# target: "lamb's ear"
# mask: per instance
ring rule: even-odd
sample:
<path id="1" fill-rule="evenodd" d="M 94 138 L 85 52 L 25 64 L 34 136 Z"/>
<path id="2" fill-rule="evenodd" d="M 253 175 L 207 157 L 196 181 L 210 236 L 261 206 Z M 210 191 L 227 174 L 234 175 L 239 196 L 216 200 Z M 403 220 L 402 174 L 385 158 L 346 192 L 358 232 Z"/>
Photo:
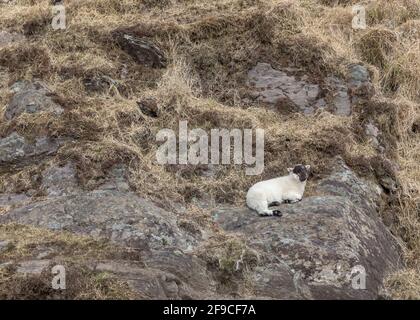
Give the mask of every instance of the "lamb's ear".
<path id="1" fill-rule="evenodd" d="M 292 168 L 287 168 L 288 173 L 291 174 L 292 173 L 294 169 Z"/>
<path id="2" fill-rule="evenodd" d="M 310 165 L 305 165 L 306 170 L 309 171 L 311 167 Z"/>

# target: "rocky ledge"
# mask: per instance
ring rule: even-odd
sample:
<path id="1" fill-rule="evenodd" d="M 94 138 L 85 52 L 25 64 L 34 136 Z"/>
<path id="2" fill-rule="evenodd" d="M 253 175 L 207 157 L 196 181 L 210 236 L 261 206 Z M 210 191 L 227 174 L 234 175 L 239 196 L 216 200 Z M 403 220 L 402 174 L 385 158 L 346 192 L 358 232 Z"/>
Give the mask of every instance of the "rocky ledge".
<path id="1" fill-rule="evenodd" d="M 293 205 L 285 204 L 279 207 L 285 215 L 281 218 L 262 218 L 246 208 L 230 207 L 218 207 L 213 210 L 212 216 L 214 223 L 228 235 L 243 240 L 243 251 L 237 255 L 228 248 L 226 253 L 235 260 L 230 271 L 231 292 L 220 289 L 221 271 L 227 271 L 221 260 L 213 265 L 199 253 L 210 237 L 209 230 L 198 230 L 194 232 L 182 226 L 183 215 L 167 211 L 129 191 L 128 187 L 121 188 L 122 181 L 110 180 L 97 190 L 87 192 L 74 186 L 74 173 L 69 165 L 43 174 L 43 184 L 48 192 L 45 200 L 29 203 L 27 197 L 20 202 L 18 196 L 3 197 L 3 204 L 7 204 L 7 198 L 13 203 L 13 208 L 0 216 L 0 223 L 15 223 L 40 227 L 55 230 L 64 230 L 101 239 L 106 239 L 123 246 L 131 248 L 139 253 L 139 261 L 107 260 L 93 262 L 93 269 L 110 273 L 127 282 L 139 297 L 155 299 L 219 298 L 314 299 L 376 299 L 382 297 L 382 281 L 387 274 L 402 267 L 400 256 L 401 249 L 397 241 L 386 228 L 378 215 L 377 204 L 382 192 L 379 187 L 356 176 L 339 158 L 333 173 L 317 184 L 318 195 L 304 198 L 302 202 Z M 366 275 L 366 287 L 356 288 L 352 287 L 353 278 L 364 271 Z M 42 258 L 34 261 L 20 262 L 24 265 L 49 266 Z M 55 188 L 52 192 L 48 187 L 52 182 Z M 58 178 L 62 183 L 53 183 Z"/>

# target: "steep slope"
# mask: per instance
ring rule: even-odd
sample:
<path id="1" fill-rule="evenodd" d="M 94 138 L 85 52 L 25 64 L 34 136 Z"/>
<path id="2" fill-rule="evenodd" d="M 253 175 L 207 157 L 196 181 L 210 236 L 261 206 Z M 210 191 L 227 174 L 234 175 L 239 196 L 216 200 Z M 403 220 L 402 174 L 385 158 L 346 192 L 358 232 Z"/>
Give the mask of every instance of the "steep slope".
<path id="1" fill-rule="evenodd" d="M 27 252 L 23 257 L 19 252 L 22 230 L 39 234 L 44 228 L 53 229 L 54 237 L 65 237 L 62 230 L 104 240 L 137 253 L 129 258 L 100 255 L 92 260 L 66 252 L 65 257 L 95 272 L 88 274 L 86 283 L 103 270 L 132 285 L 126 292 L 128 297 L 171 298 L 215 296 L 243 297 L 266 296 L 270 288 L 261 284 L 257 275 L 267 272 L 277 288 L 288 288 L 272 298 L 320 298 L 336 296 L 349 297 L 375 298 L 389 294 L 396 298 L 419 298 L 420 230 L 419 226 L 420 170 L 419 106 L 420 98 L 419 33 L 420 3 L 415 0 L 393 1 L 370 1 L 367 5 L 367 30 L 352 30 L 352 6 L 356 1 L 306 1 L 234 0 L 190 1 L 112 0 L 64 1 L 68 28 L 54 31 L 51 26 L 53 15 L 50 1 L 26 1 L 0 2 L 0 105 L 3 109 L 0 127 L 0 221 L 7 232 L 0 234 L 0 263 L 4 263 L 2 296 L 7 298 L 12 283 L 19 281 L 24 292 L 30 288 L 17 270 L 24 261 L 45 260 Z M 177 131 L 180 120 L 187 120 L 189 128 L 265 129 L 265 170 L 260 176 L 246 176 L 243 165 L 205 166 L 156 164 L 157 134 L 162 128 Z M 226 219 L 256 219 L 251 212 L 243 210 L 246 191 L 254 182 L 283 174 L 295 163 L 311 163 L 312 173 L 304 202 L 288 210 L 299 210 L 284 219 L 293 231 L 301 224 L 302 231 L 288 234 L 281 221 L 258 221 L 233 232 L 216 222 L 214 212 L 228 212 Z M 303 261 L 295 260 L 283 265 L 286 238 L 297 243 L 311 243 L 330 252 L 320 261 L 328 277 L 317 276 L 311 264 L 296 269 Z M 335 185 L 343 182 L 336 170 L 343 160 L 352 180 L 342 188 L 345 192 L 356 183 L 369 185 L 370 205 L 365 209 L 361 194 L 354 192 L 358 200 L 354 203 L 351 195 L 326 192 L 320 186 L 329 179 Z M 375 280 L 367 293 L 348 291 L 350 280 L 342 276 L 361 262 Z M 251 240 L 261 224 L 280 239 L 256 238 L 266 246 L 276 243 L 276 248 L 265 250 Z M 336 226 L 327 219 L 329 215 L 345 228 L 348 237 L 330 248 L 328 235 L 334 235 Z M 179 269 L 166 270 L 164 264 L 192 267 L 201 278 L 190 279 Z M 353 245 L 360 240 L 361 246 L 333 259 L 340 246 Z M 341 272 L 328 264 L 336 258 L 335 264 L 345 256 L 346 265 Z M 68 298 L 83 296 L 83 288 L 78 287 Z M 48 263 L 64 256 L 54 249 Z M 372 241 L 364 238 L 364 224 L 368 224 Z M 104 294 L 100 285 L 99 297 L 113 297 L 113 289 Z M 326 215 L 314 226 L 313 214 Z M 144 283 L 153 283 L 151 292 L 143 292 Z M 314 279 L 321 281 L 321 291 L 314 289 Z M 31 238 L 30 244 L 36 247 L 44 242 Z M 385 282 L 387 292 L 381 289 L 384 278 L 396 270 Z M 390 247 L 376 247 L 382 238 Z M 140 263 L 145 259 L 153 266 L 149 269 Z M 6 225 L 11 222 L 33 226 Z M 302 247 L 292 247 L 292 251 L 301 252 Z M 25 297 L 25 293 L 16 292 L 16 297 Z M 403 250 L 405 261 L 398 261 Z"/>

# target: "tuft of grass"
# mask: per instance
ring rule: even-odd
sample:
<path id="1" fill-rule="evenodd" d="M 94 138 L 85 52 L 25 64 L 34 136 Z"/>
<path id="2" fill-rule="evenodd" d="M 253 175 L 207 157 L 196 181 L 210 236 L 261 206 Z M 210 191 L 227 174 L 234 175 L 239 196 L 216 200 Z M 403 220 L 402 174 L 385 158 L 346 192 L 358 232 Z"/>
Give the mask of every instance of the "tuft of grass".
<path id="1" fill-rule="evenodd" d="M 0 262 L 10 264 L 5 268 L 0 268 L 0 299 L 132 299 L 136 296 L 127 285 L 110 274 L 94 271 L 91 266 L 95 261 L 112 258 L 136 256 L 127 249 L 117 247 L 106 242 L 92 239 L 86 236 L 79 236 L 66 232 L 55 232 L 36 227 L 13 224 L 0 225 L 0 240 L 8 241 L 8 247 L 0 252 Z M 29 275 L 16 273 L 16 266 L 22 261 L 36 259 L 38 254 L 45 252 L 47 250 L 51 268 L 47 268 L 39 275 Z M 51 285 L 52 276 L 50 271 L 53 265 L 63 265 L 66 269 L 66 290 L 60 291 L 54 290 Z"/>
<path id="2" fill-rule="evenodd" d="M 382 69 L 386 68 L 388 65 L 388 57 L 394 52 L 398 38 L 396 33 L 388 29 L 382 28 L 375 28 L 368 31 L 360 37 L 357 45 L 361 55 L 362 59 Z"/>
<path id="3" fill-rule="evenodd" d="M 418 300 L 420 296 L 420 286 L 419 269 L 408 269 L 394 274 L 387 278 L 386 283 L 387 288 L 388 292 L 394 299 L 409 300 Z"/>

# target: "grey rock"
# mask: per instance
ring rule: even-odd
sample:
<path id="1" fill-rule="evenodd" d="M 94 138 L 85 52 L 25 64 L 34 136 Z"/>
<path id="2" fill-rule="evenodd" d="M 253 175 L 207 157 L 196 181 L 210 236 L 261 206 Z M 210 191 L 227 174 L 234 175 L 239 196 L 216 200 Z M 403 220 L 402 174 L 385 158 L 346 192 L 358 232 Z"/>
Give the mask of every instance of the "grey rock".
<path id="1" fill-rule="evenodd" d="M 118 87 L 119 85 L 118 81 L 115 80 L 108 76 L 100 74 L 96 74 L 91 76 L 86 77 L 83 79 L 83 83 L 86 89 L 86 90 L 94 92 L 104 92 L 108 90 L 113 87 Z"/>
<path id="2" fill-rule="evenodd" d="M 11 206 L 20 205 L 25 203 L 29 201 L 30 199 L 31 198 L 24 194 L 0 194 L 0 207 Z"/>
<path id="3" fill-rule="evenodd" d="M 52 250 L 48 249 L 47 250 L 40 252 L 36 257 L 36 259 L 40 260 L 48 258 L 48 257 L 53 255 L 56 253 Z"/>
<path id="4" fill-rule="evenodd" d="M 42 272 L 49 266 L 50 262 L 50 260 L 28 260 L 30 261 L 25 261 L 20 263 L 17 268 L 17 272 L 20 273 L 27 275 L 27 274 L 34 275 L 41 275 Z"/>
<path id="5" fill-rule="evenodd" d="M 10 241 L 6 240 L 0 240 L 0 254 L 3 251 L 5 251 L 10 247 L 11 243 Z"/>
<path id="6" fill-rule="evenodd" d="M 370 141 L 374 147 L 379 148 L 380 146 L 380 144 L 378 138 L 380 131 L 375 125 L 370 122 L 365 127 L 365 131 Z"/>
<path id="7" fill-rule="evenodd" d="M 348 88 L 346 84 L 341 80 L 335 77 L 329 77 L 325 80 L 331 91 L 332 99 L 334 107 L 333 113 L 338 115 L 347 116 L 351 115 L 351 102 L 350 97 L 348 94 Z"/>
<path id="8" fill-rule="evenodd" d="M 160 250 L 144 255 L 145 264 L 149 267 L 161 270 L 175 276 L 183 282 L 189 284 L 191 288 L 197 292 L 214 292 L 216 288 L 216 284 L 209 273 L 205 262 L 190 254 L 187 254 L 179 250 L 175 250 L 171 248 L 171 249 Z M 186 270 L 190 270 L 192 272 L 186 272 Z"/>
<path id="9" fill-rule="evenodd" d="M 46 137 L 40 137 L 36 138 L 34 142 L 30 142 L 16 132 L 14 132 L 8 136 L 4 138 L 0 139 L 0 163 L 14 163 L 23 161 L 27 160 L 32 157 L 38 156 L 44 154 L 51 154 L 57 151 L 60 144 L 60 140 L 53 139 Z"/>
<path id="10" fill-rule="evenodd" d="M 376 203 L 380 196 L 380 188 L 375 185 L 357 177 L 342 161 L 338 161 L 335 172 L 320 182 L 317 189 L 325 195 L 304 198 L 300 203 L 280 206 L 284 217 L 263 219 L 247 209 L 227 208 L 214 210 L 213 219 L 227 231 L 243 234 L 248 240 L 249 246 L 261 251 L 287 265 L 293 273 L 300 272 L 305 294 L 298 290 L 305 298 L 324 299 L 371 299 L 378 298 L 383 279 L 390 273 L 401 268 L 401 249 L 397 241 L 386 228 L 377 213 Z M 360 265 L 366 269 L 366 290 L 355 290 L 351 285 L 351 270 Z M 286 287 L 290 287 L 290 279 L 286 277 L 284 271 L 269 270 L 267 273 L 287 284 Z M 268 284 L 265 291 L 271 291 Z M 276 298 L 284 295 L 280 292 Z"/>
<path id="11" fill-rule="evenodd" d="M 0 263 L 0 270 L 7 270 L 9 268 L 13 268 L 13 262 L 11 261 L 6 261 L 8 262 Z"/>
<path id="12" fill-rule="evenodd" d="M 349 85 L 356 88 L 361 86 L 365 83 L 369 82 L 370 80 L 370 76 L 368 71 L 365 66 L 356 64 L 351 64 L 348 69 L 349 75 Z"/>
<path id="13" fill-rule="evenodd" d="M 109 239 L 117 243 L 144 250 L 155 250 L 175 246 L 181 250 L 187 249 L 197 241 L 190 235 L 179 229 L 176 223 L 176 217 L 147 200 L 139 197 L 132 193 L 128 193 L 111 190 L 103 190 L 53 198 L 16 209 L 0 216 L 0 223 L 13 222 L 35 225 L 55 230 L 66 230 L 80 234 L 84 234 Z"/>
<path id="14" fill-rule="evenodd" d="M 302 299 L 310 299 L 311 296 L 304 282 L 300 281 L 298 272 L 294 275 L 290 267 L 285 264 L 275 263 L 277 264 L 269 264 L 264 266 L 260 266 L 255 269 L 252 274 L 252 281 L 254 292 L 256 296 L 272 298 L 273 299 L 289 300 Z"/>
<path id="15" fill-rule="evenodd" d="M 96 265 L 96 271 L 106 272 L 116 275 L 119 279 L 124 280 L 128 283 L 132 290 L 136 292 L 140 298 L 147 299 L 204 299 L 209 297 L 204 292 L 196 291 L 188 284 L 175 275 L 149 266 L 146 268 L 143 266 L 133 262 L 121 261 L 103 261 Z M 207 294 L 212 294 L 209 290 Z M 190 270 L 192 273 L 194 270 Z"/>
<path id="16" fill-rule="evenodd" d="M 95 238 L 104 238 L 121 245 L 132 248 L 141 253 L 141 261 L 137 263 L 133 261 L 105 261 L 97 264 L 96 270 L 114 274 L 121 280 L 126 281 L 139 296 L 146 299 L 200 299 L 209 298 L 215 292 L 216 284 L 207 268 L 207 263 L 192 255 L 193 249 L 200 243 L 195 237 L 183 229 L 178 227 L 177 220 L 175 215 L 160 208 L 148 200 L 139 197 L 133 193 L 114 190 L 96 190 L 96 191 L 53 197 L 41 202 L 35 203 L 16 209 L 12 209 L 0 217 L 0 223 L 12 222 L 38 226 L 55 230 L 66 230 L 78 234 L 89 235 Z M 38 262 L 28 263 L 20 266 L 19 272 L 34 273 L 41 271 Z M 49 253 L 44 250 L 37 257 L 43 259 L 48 258 Z"/>
<path id="17" fill-rule="evenodd" d="M 338 156 L 334 170 L 330 175 L 319 182 L 319 190 L 329 195 L 338 196 L 351 200 L 353 204 L 368 210 L 367 213 L 376 213 L 377 203 L 379 201 L 382 191 L 379 186 L 372 182 L 358 177 L 344 162 L 339 156 Z"/>
<path id="18" fill-rule="evenodd" d="M 370 98 L 375 94 L 374 86 L 372 85 L 369 72 L 365 66 L 357 64 L 351 64 L 348 68 L 348 73 L 347 78 L 348 86 L 352 94 L 352 102 L 355 103 L 361 98 Z"/>
<path id="19" fill-rule="evenodd" d="M 369 137 L 370 136 L 377 138 L 379 134 L 379 129 L 373 124 L 372 123 L 368 123 L 366 126 L 366 133 Z"/>
<path id="20" fill-rule="evenodd" d="M 311 106 L 315 103 L 319 94 L 319 86 L 315 84 L 311 84 L 301 80 L 297 80 L 294 76 L 290 76 L 285 72 L 273 69 L 270 64 L 264 63 L 258 63 L 257 66 L 250 70 L 248 74 L 249 84 L 255 91 L 250 94 L 258 99 L 256 100 L 269 104 L 275 105 L 283 101 L 291 101 L 302 111 L 308 113 L 312 112 Z"/>
<path id="21" fill-rule="evenodd" d="M 142 113 L 150 117 L 151 117 L 155 118 L 159 116 L 160 112 L 160 110 L 156 100 L 152 98 L 146 98 L 140 101 L 137 101 L 137 104 Z"/>
<path id="22" fill-rule="evenodd" d="M 249 96 L 258 101 L 270 105 L 278 106 L 283 105 L 287 106 L 289 102 L 296 106 L 299 111 L 305 114 L 312 114 L 319 109 L 327 109 L 336 115 L 349 116 L 352 111 L 352 104 L 356 103 L 360 97 L 366 97 L 370 98 L 374 92 L 370 79 L 369 73 L 364 66 L 353 64 L 349 66 L 348 71 L 347 79 L 343 80 L 333 76 L 327 77 L 321 87 L 327 92 L 325 100 L 321 95 L 321 89 L 319 84 L 310 83 L 306 75 L 299 77 L 292 75 L 296 70 L 285 68 L 278 70 L 273 69 L 270 64 L 264 63 L 259 63 L 248 72 L 248 85 L 250 88 Z"/>
<path id="23" fill-rule="evenodd" d="M 17 33 L 12 33 L 5 31 L 0 31 L 0 50 L 3 46 L 4 47 L 15 42 L 21 41 L 25 39 L 26 38 L 22 35 Z"/>
<path id="24" fill-rule="evenodd" d="M 98 190 L 115 190 L 123 192 L 127 192 L 131 190 L 127 180 L 127 168 L 122 164 L 116 164 L 118 165 L 113 166 L 110 171 L 104 182 L 98 187 Z"/>
<path id="25" fill-rule="evenodd" d="M 54 166 L 47 168 L 42 174 L 42 187 L 50 197 L 67 195 L 80 192 L 81 190 L 78 185 L 76 177 L 76 173 L 74 167 L 72 163 L 68 163 L 62 167 Z"/>
<path id="26" fill-rule="evenodd" d="M 18 116 L 23 113 L 29 113 L 31 114 L 41 112 L 50 112 L 57 115 L 61 114 L 63 112 L 63 108 L 54 102 L 48 94 L 50 94 L 50 92 L 46 85 L 40 82 L 21 81 L 16 83 L 10 88 L 14 95 L 6 108 L 5 115 L 4 114 L 6 120 L 10 120 Z"/>

